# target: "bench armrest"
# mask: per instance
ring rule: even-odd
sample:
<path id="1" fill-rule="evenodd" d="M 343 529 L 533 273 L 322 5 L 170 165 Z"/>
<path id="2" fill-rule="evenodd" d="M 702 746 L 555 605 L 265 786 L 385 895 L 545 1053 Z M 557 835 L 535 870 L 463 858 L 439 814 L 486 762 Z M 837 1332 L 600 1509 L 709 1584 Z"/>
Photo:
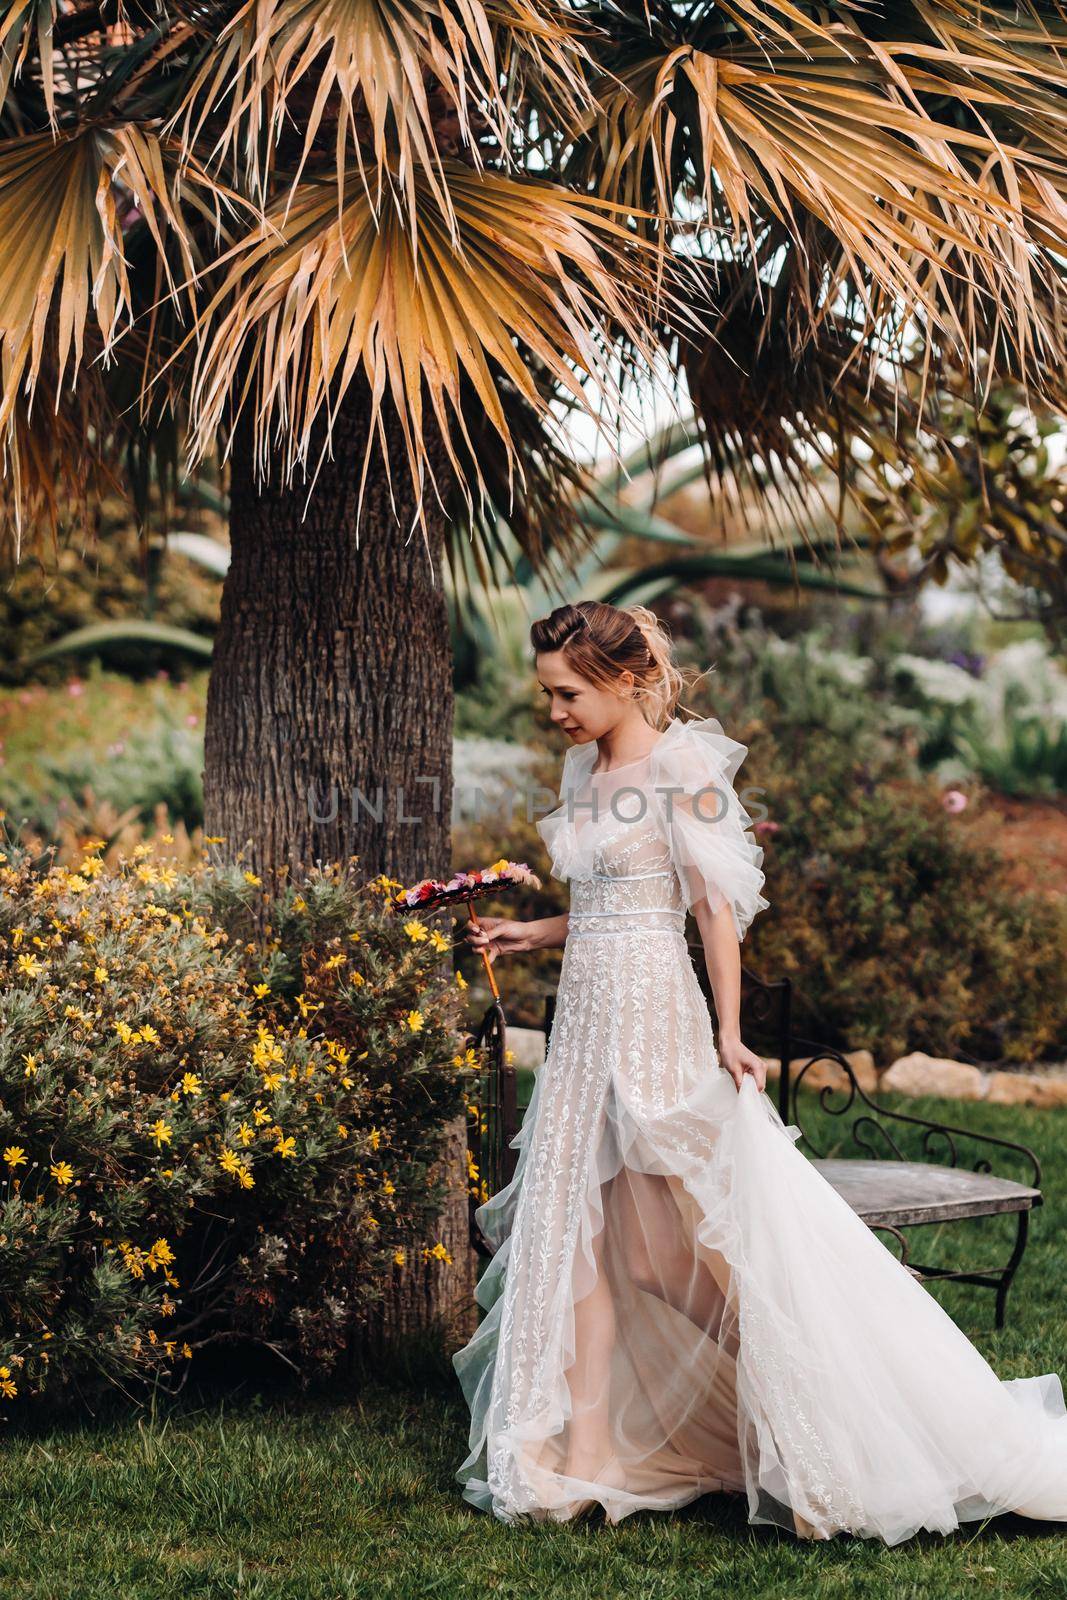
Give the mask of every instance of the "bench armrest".
<path id="1" fill-rule="evenodd" d="M 874 1158 L 908 1159 L 884 1122 L 908 1124 L 924 1130 L 921 1142 L 923 1157 L 950 1166 L 962 1165 L 957 1141 L 966 1140 L 978 1146 L 996 1148 L 1016 1155 L 1030 1168 L 1032 1188 L 1040 1189 L 1041 1169 L 1037 1154 L 1025 1145 L 990 1134 L 895 1110 L 872 1098 L 859 1083 L 849 1062 L 838 1050 L 793 1035 L 791 1042 L 801 1058 L 809 1050 L 813 1053 L 790 1075 L 789 1100 L 793 1120 L 817 1158 L 826 1154 L 815 1145 L 803 1123 L 799 1090 L 805 1076 L 817 1062 L 832 1061 L 847 1078 L 847 1087 L 840 1083 L 825 1085 L 818 1093 L 818 1102 L 828 1116 L 846 1116 L 854 1106 L 870 1108 L 851 1118 L 851 1136 L 858 1148 Z M 989 1158 L 980 1154 L 971 1167 L 973 1171 L 993 1173 Z M 883 1148 L 876 1148 L 871 1139 L 881 1140 Z M 790 1063 L 785 1062 L 780 1070 L 790 1072 Z M 843 1096 L 841 1103 L 835 1103 L 836 1096 Z"/>

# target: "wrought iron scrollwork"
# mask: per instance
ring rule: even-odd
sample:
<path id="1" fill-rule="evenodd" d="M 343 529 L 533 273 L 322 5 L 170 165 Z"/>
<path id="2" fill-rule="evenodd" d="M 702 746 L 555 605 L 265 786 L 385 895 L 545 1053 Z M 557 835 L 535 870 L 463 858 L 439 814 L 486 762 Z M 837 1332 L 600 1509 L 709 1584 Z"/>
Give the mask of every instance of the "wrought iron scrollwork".
<path id="1" fill-rule="evenodd" d="M 477 1172 L 470 1189 L 470 1235 L 473 1247 L 487 1257 L 491 1252 L 477 1225 L 476 1212 L 483 1199 L 494 1194 L 511 1182 L 518 1154 L 510 1147 L 518 1126 L 516 1079 L 514 1068 L 507 1058 L 507 1027 L 505 1014 L 499 1001 L 493 1000 L 468 1044 L 476 1050 L 485 1052 L 485 1062 L 471 1100 L 472 1114 L 468 1114 L 468 1144 Z"/>

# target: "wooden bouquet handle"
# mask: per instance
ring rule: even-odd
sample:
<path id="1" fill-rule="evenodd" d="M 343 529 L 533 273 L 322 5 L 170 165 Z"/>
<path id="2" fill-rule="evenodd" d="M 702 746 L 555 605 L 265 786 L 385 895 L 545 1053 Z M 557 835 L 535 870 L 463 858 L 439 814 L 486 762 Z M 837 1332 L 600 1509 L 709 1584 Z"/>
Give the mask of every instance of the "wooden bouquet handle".
<path id="1" fill-rule="evenodd" d="M 483 949 L 481 953 L 491 991 L 495 1000 L 500 1001 L 500 992 L 495 977 L 490 959 L 487 951 Z M 481 924 L 474 909 L 473 902 L 468 899 L 466 903 L 471 923 L 476 928 L 480 928 Z"/>

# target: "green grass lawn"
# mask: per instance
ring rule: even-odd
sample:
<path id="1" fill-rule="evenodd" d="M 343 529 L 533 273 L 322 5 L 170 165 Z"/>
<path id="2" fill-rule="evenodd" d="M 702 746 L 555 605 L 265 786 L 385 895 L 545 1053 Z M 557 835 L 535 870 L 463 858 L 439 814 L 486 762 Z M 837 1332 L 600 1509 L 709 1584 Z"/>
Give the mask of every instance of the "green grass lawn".
<path id="1" fill-rule="evenodd" d="M 464 1505 L 452 1476 L 465 1451 L 466 1411 L 448 1377 L 430 1372 L 405 1388 L 383 1384 L 302 1398 L 275 1391 L 265 1399 L 241 1385 L 117 1418 L 10 1430 L 0 1445 L 5 1512 L 0 1537 L 1 1600 L 175 1600 L 230 1596 L 325 1600 L 351 1596 L 458 1597 L 547 1595 L 589 1600 L 624 1595 L 650 1600 L 712 1595 L 738 1600 L 808 1596 L 887 1600 L 1067 1596 L 1067 1528 L 1005 1517 L 948 1538 L 925 1535 L 894 1549 L 855 1539 L 808 1546 L 772 1528 L 751 1528 L 739 1497 L 709 1497 L 674 1515 L 639 1514 L 613 1529 L 600 1525 L 508 1527 Z M 1035 1216 L 1031 1247 L 1015 1286 L 1006 1330 L 994 1334 L 989 1294 L 949 1287 L 937 1291 L 1004 1378 L 1053 1369 L 1067 1375 L 1067 1180 L 1067 1114 L 941 1105 L 942 1115 L 1034 1144 L 1045 1163 L 1047 1203 Z M 924 1244 L 923 1257 L 957 1248 L 949 1230 Z M 980 1254 L 997 1241 L 978 1239 Z"/>

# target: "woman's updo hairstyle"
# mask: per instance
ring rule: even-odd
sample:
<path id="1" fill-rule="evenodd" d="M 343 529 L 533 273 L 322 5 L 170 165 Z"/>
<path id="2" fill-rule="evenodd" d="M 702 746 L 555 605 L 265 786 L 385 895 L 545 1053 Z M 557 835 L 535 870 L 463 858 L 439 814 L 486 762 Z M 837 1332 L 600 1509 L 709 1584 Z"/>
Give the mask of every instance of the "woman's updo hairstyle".
<path id="1" fill-rule="evenodd" d="M 674 664 L 671 639 L 662 621 L 644 605 L 618 607 L 604 602 L 582 601 L 575 605 L 560 606 L 531 626 L 530 637 L 535 654 L 561 651 L 576 673 L 594 686 L 610 690 L 636 702 L 649 723 L 661 731 L 671 719 L 688 676 Z M 632 688 L 618 684 L 621 673 L 631 671 L 635 679 Z"/>

